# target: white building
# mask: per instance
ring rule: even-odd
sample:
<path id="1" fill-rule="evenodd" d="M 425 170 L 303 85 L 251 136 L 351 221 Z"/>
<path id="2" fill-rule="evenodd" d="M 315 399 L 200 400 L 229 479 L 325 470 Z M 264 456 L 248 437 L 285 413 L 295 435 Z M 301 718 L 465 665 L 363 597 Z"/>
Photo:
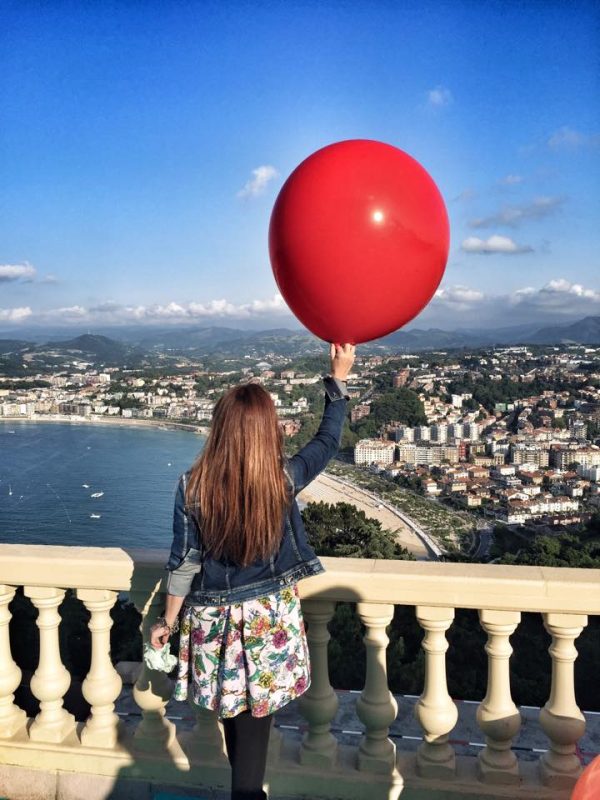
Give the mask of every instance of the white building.
<path id="1" fill-rule="evenodd" d="M 600 466 L 587 466 L 579 465 L 577 469 L 578 474 L 583 478 L 595 482 L 600 482 Z"/>
<path id="2" fill-rule="evenodd" d="M 477 441 L 479 438 L 480 429 L 478 424 L 474 422 L 470 422 L 463 425 L 464 438 L 473 441 Z"/>
<path id="3" fill-rule="evenodd" d="M 415 437 L 415 433 L 413 427 L 401 426 L 395 429 L 395 439 L 397 442 L 404 441 L 409 442 L 413 442 Z"/>
<path id="4" fill-rule="evenodd" d="M 462 423 L 453 423 L 448 426 L 447 432 L 448 434 L 448 438 L 461 439 L 464 437 L 464 428 Z"/>
<path id="5" fill-rule="evenodd" d="M 591 447 L 563 447 L 553 450 L 553 460 L 554 464 L 558 469 L 563 470 L 567 468 L 570 463 L 576 463 L 584 467 L 600 466 L 600 448 L 593 446 Z"/>
<path id="6" fill-rule="evenodd" d="M 430 428 L 427 426 L 418 426 L 415 430 L 416 436 L 416 440 L 420 442 L 426 442 L 430 441 L 431 435 Z"/>
<path id="7" fill-rule="evenodd" d="M 448 426 L 443 423 L 439 423 L 431 426 L 431 441 L 441 443 L 445 443 L 448 438 Z"/>
<path id="8" fill-rule="evenodd" d="M 534 469 L 549 466 L 549 449 L 525 443 L 517 443 L 510 446 L 511 459 L 512 463 L 523 466 L 528 465 L 533 465 Z"/>
<path id="9" fill-rule="evenodd" d="M 357 442 L 354 449 L 354 462 L 358 465 L 368 465 L 374 463 L 392 464 L 395 459 L 395 454 L 396 446 L 394 442 L 370 439 L 364 439 Z"/>

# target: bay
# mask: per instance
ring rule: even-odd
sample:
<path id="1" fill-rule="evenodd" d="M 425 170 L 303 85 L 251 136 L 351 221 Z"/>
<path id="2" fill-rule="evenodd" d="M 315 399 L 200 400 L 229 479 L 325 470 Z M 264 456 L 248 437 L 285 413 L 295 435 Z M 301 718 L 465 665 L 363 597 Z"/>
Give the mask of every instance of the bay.
<path id="1" fill-rule="evenodd" d="M 124 426 L 23 422 L 7 420 L 0 422 L 0 542 L 35 544 L 167 548 L 171 546 L 173 505 L 179 475 L 190 467 L 203 445 L 205 438 L 190 431 Z"/>

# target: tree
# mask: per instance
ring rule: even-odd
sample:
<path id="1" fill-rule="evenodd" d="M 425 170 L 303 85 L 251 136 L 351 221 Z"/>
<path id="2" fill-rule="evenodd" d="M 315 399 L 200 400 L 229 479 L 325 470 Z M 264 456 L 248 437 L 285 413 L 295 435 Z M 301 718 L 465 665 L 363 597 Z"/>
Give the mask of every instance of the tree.
<path id="1" fill-rule="evenodd" d="M 383 528 L 378 520 L 368 518 L 365 513 L 348 503 L 341 502 L 334 505 L 321 502 L 308 504 L 302 512 L 303 520 L 312 545 L 318 555 L 343 557 L 415 560 L 413 554 L 396 542 L 393 533 Z"/>

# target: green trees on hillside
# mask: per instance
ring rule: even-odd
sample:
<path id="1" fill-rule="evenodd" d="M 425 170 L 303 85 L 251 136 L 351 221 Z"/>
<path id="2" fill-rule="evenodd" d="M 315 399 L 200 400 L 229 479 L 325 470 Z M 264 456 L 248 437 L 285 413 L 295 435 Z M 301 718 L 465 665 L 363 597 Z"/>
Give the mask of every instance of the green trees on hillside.
<path id="1" fill-rule="evenodd" d="M 382 425 L 391 421 L 396 421 L 409 426 L 423 425 L 428 422 L 424 411 L 423 404 L 415 392 L 405 387 L 386 392 L 372 402 L 371 407 L 371 413 L 366 417 L 351 425 L 351 429 L 361 438 L 368 438 L 376 435 Z"/>
<path id="2" fill-rule="evenodd" d="M 583 568 L 600 568 L 600 538 L 583 538 L 573 533 L 565 533 L 557 536 L 536 536 L 522 546 L 517 554 L 510 553 L 505 555 L 501 558 L 500 563 L 539 566 Z"/>

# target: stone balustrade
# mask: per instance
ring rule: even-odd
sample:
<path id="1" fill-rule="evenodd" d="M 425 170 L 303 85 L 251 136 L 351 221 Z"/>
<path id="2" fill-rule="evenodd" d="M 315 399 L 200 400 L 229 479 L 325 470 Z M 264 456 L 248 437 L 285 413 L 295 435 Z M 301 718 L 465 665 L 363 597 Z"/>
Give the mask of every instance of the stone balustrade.
<path id="1" fill-rule="evenodd" d="M 324 558 L 326 572 L 298 583 L 311 655 L 311 684 L 297 705 L 308 726 L 300 743 L 272 729 L 266 780 L 271 796 L 359 799 L 505 797 L 566 799 L 582 768 L 575 748 L 586 726 L 574 694 L 575 642 L 591 615 L 600 615 L 600 582 L 596 571 L 590 570 Z M 168 676 L 143 667 L 132 693 L 141 713 L 135 729 L 125 728 L 114 709 L 122 687 L 110 655 L 111 610 L 120 592 L 126 592 L 141 614 L 144 637 L 164 604 L 165 551 L 0 544 L 0 793 L 13 798 L 109 798 L 116 779 L 128 788 L 119 797 L 147 797 L 148 784 L 226 789 L 230 781 L 222 727 L 214 713 L 193 707 L 196 723 L 192 731 L 180 731 L 164 712 L 173 686 Z M 537 762 L 519 760 L 511 746 L 522 721 L 510 694 L 510 639 L 524 611 L 540 613 L 551 639 L 552 689 L 538 720 L 549 745 Z M 458 709 L 448 692 L 445 666 L 446 634 L 459 608 L 476 609 L 487 639 L 488 689 L 477 710 L 477 721 L 486 742 L 478 757 L 456 756 L 449 736 L 457 723 Z M 414 606 L 422 630 L 425 671 L 424 688 L 414 710 L 424 736 L 416 753 L 397 749 L 388 732 L 398 713 L 398 705 L 387 684 L 387 633 L 396 605 Z M 339 601 L 354 602 L 365 631 L 366 679 L 355 710 L 365 729 L 355 747 L 341 744 L 331 731 L 339 700 L 328 678 L 328 624 Z M 91 666 L 81 689 L 92 710 L 87 720 L 77 722 L 63 705 L 71 677 L 60 659 L 58 609 L 68 588 L 90 612 Z M 41 654 L 30 687 L 41 708 L 32 720 L 13 701 L 22 676 L 10 653 L 9 606 L 19 586 L 36 609 Z M 27 775 L 28 794 L 21 793 L 19 777 Z"/>

